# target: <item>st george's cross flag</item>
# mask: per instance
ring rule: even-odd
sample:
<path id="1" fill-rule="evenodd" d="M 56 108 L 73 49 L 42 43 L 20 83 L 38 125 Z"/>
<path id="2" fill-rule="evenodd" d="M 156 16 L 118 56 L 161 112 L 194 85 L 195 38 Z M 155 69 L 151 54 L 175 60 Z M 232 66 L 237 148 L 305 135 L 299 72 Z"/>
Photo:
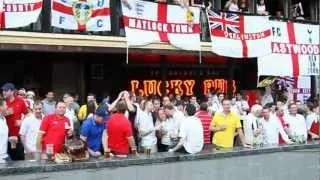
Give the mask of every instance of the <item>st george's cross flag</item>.
<path id="1" fill-rule="evenodd" d="M 271 50 L 267 48 L 271 41 L 271 29 L 267 16 L 251 16 L 243 15 L 235 13 L 231 13 L 218 11 L 214 11 L 208 10 L 207 13 L 208 21 L 212 44 L 212 52 L 217 54 L 223 56 L 238 58 L 249 58 L 263 56 L 271 53 Z"/>
<path id="2" fill-rule="evenodd" d="M 71 30 L 86 31 L 108 31 L 111 29 L 110 20 L 110 15 L 109 0 L 52 0 L 52 6 L 51 25 L 59 28 Z"/>
<path id="3" fill-rule="evenodd" d="M 141 46 L 156 42 L 160 42 L 169 43 L 175 47 L 186 50 L 200 50 L 200 24 L 199 19 L 200 13 L 200 9 L 196 7 L 190 7 L 189 10 L 176 5 L 171 5 L 160 3 L 156 3 L 137 0 L 128 0 L 127 3 L 122 3 L 123 20 L 125 28 L 128 46 Z"/>
<path id="4" fill-rule="evenodd" d="M 27 26 L 31 24 L 31 23 L 35 23 L 38 19 L 42 9 L 42 0 L 0 0 L 0 29 L 11 28 L 15 28 Z"/>
<path id="5" fill-rule="evenodd" d="M 272 50 L 272 54 L 258 58 L 258 75 L 287 76 L 293 77 L 315 75 L 319 75 L 319 65 L 320 51 L 319 32 L 320 26 L 318 25 L 305 24 L 289 22 L 272 21 L 272 30 L 273 38 L 272 42 L 268 47 Z"/>

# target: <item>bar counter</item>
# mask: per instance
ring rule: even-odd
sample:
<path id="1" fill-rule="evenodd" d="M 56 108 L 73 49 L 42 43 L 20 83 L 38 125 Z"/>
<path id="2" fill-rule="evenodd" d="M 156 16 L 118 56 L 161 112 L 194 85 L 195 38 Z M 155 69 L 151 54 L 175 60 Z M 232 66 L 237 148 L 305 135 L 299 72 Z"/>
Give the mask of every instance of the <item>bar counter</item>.
<path id="1" fill-rule="evenodd" d="M 73 170 L 87 169 L 104 168 L 111 168 L 124 167 L 138 165 L 145 165 L 161 163 L 168 163 L 188 161 L 207 160 L 226 158 L 236 157 L 241 156 L 247 156 L 271 153 L 284 152 L 299 150 L 308 149 L 320 148 L 320 142 L 313 142 L 313 143 L 297 145 L 272 146 L 266 147 L 262 147 L 250 149 L 245 148 L 223 149 L 217 150 L 212 148 L 208 148 L 197 154 L 192 155 L 188 154 L 174 153 L 155 153 L 148 157 L 144 154 L 140 154 L 136 157 L 129 157 L 124 159 L 114 158 L 110 159 L 98 158 L 91 158 L 90 160 L 83 162 L 74 162 L 66 164 L 58 164 L 51 162 L 22 161 L 8 162 L 4 164 L 0 164 L 0 176 L 7 176 L 21 174 L 29 174 L 45 172 L 53 172 Z"/>

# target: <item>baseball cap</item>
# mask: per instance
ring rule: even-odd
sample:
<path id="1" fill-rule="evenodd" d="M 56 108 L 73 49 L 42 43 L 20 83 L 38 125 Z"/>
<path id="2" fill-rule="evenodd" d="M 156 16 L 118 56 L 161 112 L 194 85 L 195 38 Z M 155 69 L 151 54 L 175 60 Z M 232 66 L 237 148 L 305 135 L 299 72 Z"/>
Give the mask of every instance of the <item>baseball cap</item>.
<path id="1" fill-rule="evenodd" d="M 108 114 L 104 108 L 99 107 L 95 112 L 95 115 L 102 117 L 105 119 L 108 117 Z"/>
<path id="2" fill-rule="evenodd" d="M 16 89 L 13 83 L 5 83 L 1 88 L 3 91 L 14 90 Z"/>

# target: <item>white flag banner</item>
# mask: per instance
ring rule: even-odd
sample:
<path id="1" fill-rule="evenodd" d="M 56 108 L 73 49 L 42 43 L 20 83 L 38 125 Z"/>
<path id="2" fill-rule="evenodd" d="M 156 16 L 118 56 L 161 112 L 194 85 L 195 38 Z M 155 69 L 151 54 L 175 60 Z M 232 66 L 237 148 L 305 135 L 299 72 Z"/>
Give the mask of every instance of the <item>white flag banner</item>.
<path id="1" fill-rule="evenodd" d="M 311 94 L 311 77 L 309 76 L 300 76 L 298 77 L 279 77 L 278 80 L 280 80 L 280 79 L 285 82 L 288 86 L 287 85 L 288 95 L 288 99 L 298 100 L 304 103 L 305 102 L 310 98 Z"/>
<path id="2" fill-rule="evenodd" d="M 0 0 L 0 29 L 2 29 L 4 25 L 2 25 L 4 13 L 3 10 L 3 0 Z"/>
<path id="3" fill-rule="evenodd" d="M 207 13 L 209 28 L 211 36 L 212 46 L 212 51 L 217 54 L 223 56 L 238 58 L 249 58 L 263 56 L 271 54 L 271 50 L 267 48 L 271 42 L 271 27 L 267 16 L 254 16 L 242 15 L 234 13 L 230 13 L 215 11 L 208 10 Z"/>
<path id="4" fill-rule="evenodd" d="M 287 76 L 295 77 L 300 76 L 319 75 L 319 58 L 320 52 L 319 31 L 320 25 L 303 24 L 299 23 L 287 22 L 272 21 L 272 29 L 273 39 L 271 45 L 267 46 L 272 50 L 272 54 L 258 58 L 258 75 Z"/>
<path id="5" fill-rule="evenodd" d="M 1 29 L 8 28 L 15 28 L 27 26 L 31 24 L 31 23 L 35 23 L 38 19 L 42 9 L 42 0 L 0 0 L 0 25 Z"/>
<path id="6" fill-rule="evenodd" d="M 110 19 L 110 15 L 109 0 L 52 0 L 52 6 L 51 25 L 59 28 L 71 30 L 86 31 L 111 31 Z"/>
<path id="7" fill-rule="evenodd" d="M 189 7 L 190 11 L 177 5 L 171 5 L 160 3 L 156 3 L 137 0 L 128 0 L 126 4 L 122 3 L 123 20 L 125 27 L 127 42 L 129 46 L 140 46 L 149 44 L 155 42 L 167 42 L 178 48 L 188 50 L 200 50 L 200 24 L 199 20 L 200 16 L 200 9 L 196 7 Z"/>

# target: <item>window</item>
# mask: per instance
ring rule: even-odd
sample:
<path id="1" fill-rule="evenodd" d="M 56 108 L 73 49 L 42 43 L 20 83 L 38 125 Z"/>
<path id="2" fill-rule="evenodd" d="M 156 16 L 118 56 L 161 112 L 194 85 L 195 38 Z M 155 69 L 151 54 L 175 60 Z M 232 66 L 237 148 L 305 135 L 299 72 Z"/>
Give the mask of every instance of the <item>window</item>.
<path id="1" fill-rule="evenodd" d="M 282 0 L 265 0 L 266 8 L 266 9 L 269 13 L 270 15 L 280 17 L 280 16 L 284 16 L 284 3 L 283 5 L 284 1 Z"/>
<path id="2" fill-rule="evenodd" d="M 92 64 L 91 67 L 91 79 L 98 80 L 103 80 L 104 78 L 104 65 L 102 64 Z"/>
<path id="3" fill-rule="evenodd" d="M 300 19 L 306 19 L 310 20 L 311 19 L 310 14 L 310 3 L 309 1 L 301 0 L 292 0 L 290 10 L 290 16 L 291 18 Z"/>

